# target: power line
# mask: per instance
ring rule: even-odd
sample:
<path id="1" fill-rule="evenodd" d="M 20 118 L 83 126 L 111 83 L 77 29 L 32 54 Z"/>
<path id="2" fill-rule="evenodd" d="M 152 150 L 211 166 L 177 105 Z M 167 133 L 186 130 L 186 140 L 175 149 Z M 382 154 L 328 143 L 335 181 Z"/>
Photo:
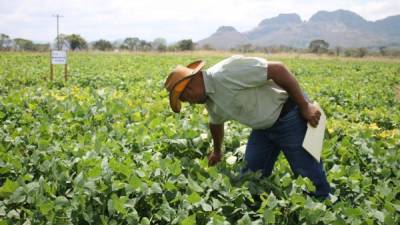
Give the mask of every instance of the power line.
<path id="1" fill-rule="evenodd" d="M 55 14 L 57 15 L 52 15 L 52 16 L 57 18 L 57 50 L 60 50 L 60 46 L 59 33 L 59 18 L 62 17 L 63 17 L 63 15 Z"/>

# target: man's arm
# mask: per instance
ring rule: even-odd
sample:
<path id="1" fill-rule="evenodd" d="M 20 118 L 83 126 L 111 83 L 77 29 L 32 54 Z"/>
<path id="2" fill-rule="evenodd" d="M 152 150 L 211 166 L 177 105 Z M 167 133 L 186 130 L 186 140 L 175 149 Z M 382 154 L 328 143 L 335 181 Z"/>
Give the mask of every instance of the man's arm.
<path id="1" fill-rule="evenodd" d="M 321 113 L 317 107 L 314 104 L 307 102 L 296 79 L 282 63 L 278 62 L 268 62 L 267 75 L 268 79 L 272 79 L 275 83 L 284 89 L 298 106 L 303 117 L 313 126 L 317 126 Z"/>
<path id="2" fill-rule="evenodd" d="M 222 157 L 223 154 L 221 149 L 224 136 L 224 124 L 215 124 L 209 123 L 209 127 L 213 141 L 214 150 L 208 155 L 209 165 L 212 166 L 221 161 Z"/>

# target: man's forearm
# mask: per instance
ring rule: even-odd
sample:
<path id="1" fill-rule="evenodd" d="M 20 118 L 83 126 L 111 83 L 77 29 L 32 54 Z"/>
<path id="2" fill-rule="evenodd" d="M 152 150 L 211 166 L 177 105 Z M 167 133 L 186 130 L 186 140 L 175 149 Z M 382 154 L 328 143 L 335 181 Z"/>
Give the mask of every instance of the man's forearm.
<path id="1" fill-rule="evenodd" d="M 220 152 L 221 151 L 224 134 L 224 124 L 213 124 L 209 123 L 209 127 L 212 137 L 213 141 L 214 151 Z"/>
<path id="2" fill-rule="evenodd" d="M 308 103 L 303 94 L 300 87 L 298 82 L 295 78 L 283 64 L 279 63 L 270 63 L 272 64 L 268 64 L 268 78 L 272 79 L 275 83 L 284 89 L 298 106 L 302 109 L 303 107 L 303 109 L 307 107 Z"/>

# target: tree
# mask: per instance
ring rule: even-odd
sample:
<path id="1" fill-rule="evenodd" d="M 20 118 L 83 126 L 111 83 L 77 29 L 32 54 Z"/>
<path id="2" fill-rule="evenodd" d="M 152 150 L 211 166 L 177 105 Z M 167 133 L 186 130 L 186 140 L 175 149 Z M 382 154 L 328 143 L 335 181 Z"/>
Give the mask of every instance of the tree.
<path id="1" fill-rule="evenodd" d="M 140 50 L 145 51 L 150 51 L 152 47 L 150 42 L 144 41 L 146 40 L 141 40 L 139 46 L 140 46 Z"/>
<path id="2" fill-rule="evenodd" d="M 54 49 L 66 50 L 70 49 L 70 44 L 68 40 L 67 39 L 68 35 L 64 34 L 59 34 L 59 36 L 54 39 L 53 48 Z"/>
<path id="3" fill-rule="evenodd" d="M 344 51 L 345 56 L 350 57 L 363 57 L 367 55 L 368 53 L 368 49 L 366 48 L 348 48 L 350 49 L 346 49 L 345 53 Z"/>
<path id="4" fill-rule="evenodd" d="M 122 46 L 120 46 L 124 49 L 127 49 L 131 51 L 137 51 L 139 48 L 140 43 L 140 39 L 136 37 L 129 37 L 125 39 Z"/>
<path id="5" fill-rule="evenodd" d="M 19 38 L 15 38 L 14 41 L 16 50 L 29 51 L 33 51 L 34 49 L 34 43 L 30 40 Z"/>
<path id="6" fill-rule="evenodd" d="M 109 41 L 107 40 L 101 39 L 99 40 L 94 42 L 93 44 L 93 48 L 96 49 L 103 51 L 108 51 L 113 49 L 112 43 Z"/>
<path id="7" fill-rule="evenodd" d="M 366 48 L 360 48 L 356 49 L 358 50 L 358 57 L 363 57 L 367 55 L 368 53 L 368 49 Z"/>
<path id="8" fill-rule="evenodd" d="M 194 44 L 192 40 L 193 39 L 184 39 L 180 41 L 177 44 L 178 49 L 182 51 L 193 50 L 194 48 Z"/>
<path id="9" fill-rule="evenodd" d="M 4 34 L 0 34 L 0 50 L 10 50 L 12 46 L 12 41 L 8 35 Z"/>
<path id="10" fill-rule="evenodd" d="M 65 38 L 69 43 L 70 48 L 73 50 L 78 50 L 87 49 L 87 43 L 85 39 L 78 34 L 70 34 L 72 35 L 67 35 Z"/>
<path id="11" fill-rule="evenodd" d="M 123 46 L 123 41 L 117 40 L 115 41 L 112 42 L 113 49 L 119 49 L 117 50 L 124 49 L 128 49 Z"/>
<path id="12" fill-rule="evenodd" d="M 335 54 L 336 56 L 340 56 L 340 55 L 343 50 L 343 48 L 339 46 L 336 46 L 335 49 Z"/>
<path id="13" fill-rule="evenodd" d="M 150 44 L 152 45 L 152 49 L 163 52 L 164 50 L 165 52 L 167 48 L 167 44 L 166 39 L 162 38 L 157 38 Z"/>
<path id="14" fill-rule="evenodd" d="M 379 51 L 382 56 L 386 56 L 387 54 L 387 47 L 385 46 L 381 46 L 380 48 L 379 46 Z"/>
<path id="15" fill-rule="evenodd" d="M 178 47 L 177 43 L 172 45 L 167 46 L 167 51 L 174 51 L 172 52 L 178 51 Z"/>
<path id="16" fill-rule="evenodd" d="M 329 43 L 326 42 L 326 41 L 318 39 L 319 40 L 314 40 L 310 42 L 309 47 L 310 52 L 319 54 L 327 52 L 329 47 Z"/>
<path id="17" fill-rule="evenodd" d="M 345 56 L 348 57 L 354 56 L 355 55 L 354 51 L 355 53 L 354 49 L 349 48 L 345 50 L 344 53 Z"/>

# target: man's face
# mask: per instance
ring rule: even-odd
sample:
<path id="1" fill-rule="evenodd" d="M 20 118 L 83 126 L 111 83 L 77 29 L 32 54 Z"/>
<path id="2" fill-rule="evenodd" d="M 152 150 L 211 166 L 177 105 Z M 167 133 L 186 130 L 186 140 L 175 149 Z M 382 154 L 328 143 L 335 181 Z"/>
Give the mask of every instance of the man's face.
<path id="1" fill-rule="evenodd" d="M 180 96 L 180 100 L 184 102 L 188 102 L 194 104 L 202 104 L 206 102 L 207 98 L 206 93 L 205 95 L 205 90 L 201 75 L 195 75 L 189 82 L 184 90 Z"/>

